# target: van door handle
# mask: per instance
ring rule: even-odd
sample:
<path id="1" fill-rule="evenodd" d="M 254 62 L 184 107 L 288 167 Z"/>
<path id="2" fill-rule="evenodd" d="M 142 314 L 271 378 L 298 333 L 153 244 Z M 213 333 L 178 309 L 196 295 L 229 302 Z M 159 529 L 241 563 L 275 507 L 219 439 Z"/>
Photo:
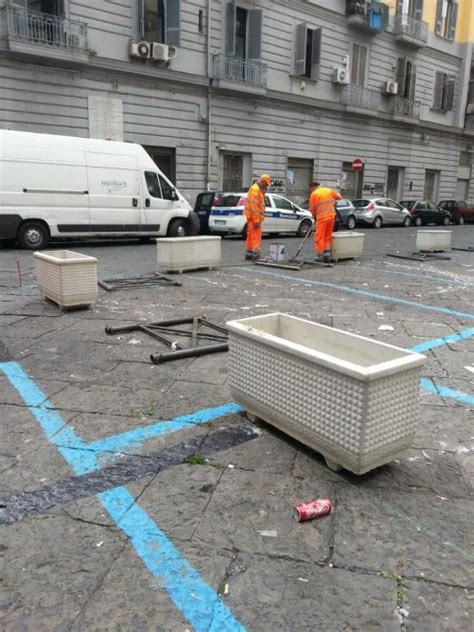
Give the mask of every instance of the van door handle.
<path id="1" fill-rule="evenodd" d="M 145 202 L 145 206 L 148 207 L 150 207 L 150 199 L 148 198 L 146 198 Z"/>
<path id="2" fill-rule="evenodd" d="M 133 207 L 137 207 L 138 205 L 138 199 L 133 197 L 132 202 Z"/>

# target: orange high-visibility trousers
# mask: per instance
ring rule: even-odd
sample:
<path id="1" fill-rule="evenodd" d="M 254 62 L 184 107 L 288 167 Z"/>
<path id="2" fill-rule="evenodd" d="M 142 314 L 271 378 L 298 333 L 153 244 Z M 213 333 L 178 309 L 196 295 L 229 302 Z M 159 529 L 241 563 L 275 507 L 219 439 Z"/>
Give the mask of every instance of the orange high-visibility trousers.
<path id="1" fill-rule="evenodd" d="M 259 223 L 258 227 L 255 227 L 255 223 L 252 219 L 248 219 L 246 224 L 247 228 L 246 246 L 246 250 L 249 254 L 250 252 L 259 253 L 260 251 L 260 247 L 262 236 L 262 222 Z"/>
<path id="2" fill-rule="evenodd" d="M 316 222 L 316 229 L 314 235 L 315 250 L 318 256 L 325 255 L 330 257 L 332 244 L 332 236 L 335 220 L 335 216 L 324 218 L 319 217 Z"/>

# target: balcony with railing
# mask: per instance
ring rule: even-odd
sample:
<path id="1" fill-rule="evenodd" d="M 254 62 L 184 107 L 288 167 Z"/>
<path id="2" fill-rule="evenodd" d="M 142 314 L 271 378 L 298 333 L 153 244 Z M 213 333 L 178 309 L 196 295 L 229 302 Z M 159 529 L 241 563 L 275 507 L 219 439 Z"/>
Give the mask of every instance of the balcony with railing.
<path id="1" fill-rule="evenodd" d="M 358 111 L 362 110 L 376 112 L 380 101 L 380 92 L 366 88 L 362 86 L 352 84 L 348 84 L 342 88 L 341 95 L 341 102 L 346 108 L 346 110 L 354 111 Z"/>
<path id="2" fill-rule="evenodd" d="M 2 27 L 0 37 L 5 40 L 10 51 L 34 56 L 45 57 L 78 62 L 89 60 L 88 47 L 87 24 L 83 22 L 69 19 L 59 16 L 31 11 L 20 7 L 7 6 L 0 10 L 0 23 Z"/>
<path id="3" fill-rule="evenodd" d="M 363 32 L 374 33 L 387 30 L 389 18 L 389 7 L 385 3 L 370 1 L 364 2 L 353 0 L 346 0 L 346 13 L 348 25 Z"/>
<path id="4" fill-rule="evenodd" d="M 416 19 L 406 14 L 405 14 L 395 16 L 393 24 L 393 30 L 395 41 L 416 47 L 424 47 L 427 45 L 428 35 L 428 23 Z"/>
<path id="5" fill-rule="evenodd" d="M 399 120 L 404 120 L 409 119 L 416 120 L 420 119 L 421 111 L 421 102 L 399 96 L 390 97 L 389 108 L 389 113 L 395 118 Z"/>
<path id="6" fill-rule="evenodd" d="M 226 87 L 227 82 L 232 83 L 234 88 L 243 88 L 247 91 L 265 91 L 267 83 L 267 65 L 258 61 L 229 57 L 222 54 L 215 54 L 213 60 L 213 78 L 218 81 L 221 87 Z"/>

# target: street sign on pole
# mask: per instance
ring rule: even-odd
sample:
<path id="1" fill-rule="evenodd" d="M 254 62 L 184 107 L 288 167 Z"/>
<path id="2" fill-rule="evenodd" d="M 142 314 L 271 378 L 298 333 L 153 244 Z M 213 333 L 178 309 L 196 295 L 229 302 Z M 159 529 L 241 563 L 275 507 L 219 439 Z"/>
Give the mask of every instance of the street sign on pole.
<path id="1" fill-rule="evenodd" d="M 357 172 L 362 170 L 364 164 L 362 160 L 357 158 L 358 159 L 354 159 L 352 163 L 352 170 Z"/>

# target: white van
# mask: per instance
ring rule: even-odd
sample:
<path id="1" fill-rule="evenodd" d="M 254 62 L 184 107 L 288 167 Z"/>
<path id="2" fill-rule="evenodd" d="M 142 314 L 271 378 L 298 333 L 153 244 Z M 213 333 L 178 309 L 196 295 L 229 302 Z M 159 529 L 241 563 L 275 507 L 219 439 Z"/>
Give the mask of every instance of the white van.
<path id="1" fill-rule="evenodd" d="M 5 130 L 0 130 L 0 240 L 17 240 L 22 247 L 30 249 L 42 249 L 50 238 L 125 237 L 185 236 L 193 233 L 192 207 L 160 170 L 142 146 L 130 143 Z"/>

